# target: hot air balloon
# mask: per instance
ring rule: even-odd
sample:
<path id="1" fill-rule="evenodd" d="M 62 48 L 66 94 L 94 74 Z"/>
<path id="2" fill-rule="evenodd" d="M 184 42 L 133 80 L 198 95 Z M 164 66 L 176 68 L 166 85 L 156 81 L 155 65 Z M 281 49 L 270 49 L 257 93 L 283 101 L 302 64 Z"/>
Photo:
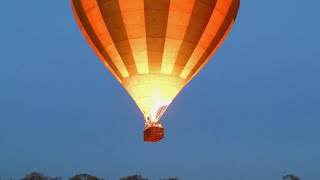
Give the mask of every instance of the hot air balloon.
<path id="1" fill-rule="evenodd" d="M 144 140 L 148 142 L 156 142 L 164 137 L 164 130 L 159 120 L 172 101 L 193 77 L 200 71 L 213 55 L 227 36 L 236 18 L 239 7 L 240 0 L 71 0 L 72 7 L 75 18 L 84 36 L 96 54 L 133 99 L 143 114 L 145 121 Z"/>

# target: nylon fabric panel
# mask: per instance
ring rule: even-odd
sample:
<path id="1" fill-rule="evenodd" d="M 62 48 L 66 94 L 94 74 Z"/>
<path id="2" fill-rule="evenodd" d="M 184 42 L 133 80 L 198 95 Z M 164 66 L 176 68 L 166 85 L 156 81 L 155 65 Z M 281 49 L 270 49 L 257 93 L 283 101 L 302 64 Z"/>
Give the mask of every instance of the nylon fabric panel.
<path id="1" fill-rule="evenodd" d="M 185 36 L 178 54 L 177 57 L 172 74 L 180 76 L 181 73 L 185 66 L 187 62 L 190 58 L 200 39 L 209 21 L 216 4 L 216 0 L 209 0 L 205 1 L 201 0 L 196 0 L 195 3 L 189 24 Z"/>
<path id="2" fill-rule="evenodd" d="M 164 49 L 166 35 L 168 19 L 169 8 L 170 4 L 170 0 L 144 0 L 145 16 L 145 20 L 147 45 L 148 59 L 149 73 L 161 73 L 161 68 Z"/>
<path id="3" fill-rule="evenodd" d="M 196 76 L 199 71 L 205 66 L 218 49 L 220 47 L 224 40 L 227 36 L 231 29 L 234 23 L 234 20 L 229 26 L 228 30 L 227 31 L 224 35 L 224 36 L 221 40 L 217 46 L 214 51 L 211 52 L 211 53 L 204 62 L 204 63 L 201 64 L 201 65 L 193 75 L 188 77 L 189 78 L 184 78 L 188 80 L 188 82 L 195 76 Z"/>
<path id="4" fill-rule="evenodd" d="M 81 0 L 73 0 L 72 3 L 74 10 L 74 11 L 77 16 L 79 21 L 79 25 L 83 27 L 82 31 L 90 44 L 94 49 L 96 53 L 107 67 L 110 66 L 109 70 L 115 73 L 113 73 L 120 82 L 123 78 L 123 77 L 112 61 L 110 57 L 107 53 L 103 53 L 101 52 L 105 49 L 104 48 L 103 46 L 91 25 L 87 17 L 81 2 Z"/>
<path id="5" fill-rule="evenodd" d="M 101 53 L 103 54 L 107 53 L 116 67 L 124 78 L 129 76 L 129 74 L 117 50 L 106 26 L 102 17 L 100 10 L 98 6 L 97 1 L 82 1 L 82 4 L 85 9 L 86 15 L 93 29 L 97 35 L 104 49 Z"/>
<path id="6" fill-rule="evenodd" d="M 124 24 L 127 34 L 134 59 L 137 69 L 139 74 L 142 74 L 149 73 L 148 60 L 147 48 L 146 41 L 145 18 L 144 15 L 144 0 L 119 0 L 120 7 L 123 19 Z"/>
<path id="7" fill-rule="evenodd" d="M 180 49 L 189 23 L 194 6 L 195 0 L 171 0 L 170 3 L 168 22 L 166 35 L 164 52 L 163 57 L 161 69 L 161 73 L 166 74 L 171 74 L 177 57 L 177 55 Z"/>
<path id="8" fill-rule="evenodd" d="M 124 24 L 119 2 L 118 0 L 98 0 L 99 7 L 103 18 L 106 25 L 108 29 L 112 39 L 119 54 L 124 63 L 126 68 L 130 75 L 134 75 L 138 74 L 137 68 L 135 63 L 130 45 L 126 30 Z"/>
<path id="9" fill-rule="evenodd" d="M 198 44 L 184 68 L 180 76 L 180 77 L 185 78 L 187 77 L 193 68 L 202 56 L 206 53 L 209 55 L 210 52 L 205 51 L 209 46 L 212 40 L 213 40 L 222 24 L 231 5 L 231 1 L 225 0 L 218 0 L 215 8 L 212 14 L 209 22 Z"/>
<path id="10" fill-rule="evenodd" d="M 207 60 L 205 59 L 210 58 L 209 55 L 214 53 L 211 53 L 220 46 L 223 41 L 223 38 L 226 37 L 226 36 L 231 23 L 232 24 L 236 17 L 240 3 L 240 1 L 238 0 L 232 0 L 232 2 L 225 19 L 224 20 L 218 32 L 210 44 L 206 51 L 208 53 L 204 53 L 195 66 L 189 74 L 186 79 L 189 82 L 194 75 L 194 74 L 200 70 L 199 68 L 203 66 L 201 65 Z"/>

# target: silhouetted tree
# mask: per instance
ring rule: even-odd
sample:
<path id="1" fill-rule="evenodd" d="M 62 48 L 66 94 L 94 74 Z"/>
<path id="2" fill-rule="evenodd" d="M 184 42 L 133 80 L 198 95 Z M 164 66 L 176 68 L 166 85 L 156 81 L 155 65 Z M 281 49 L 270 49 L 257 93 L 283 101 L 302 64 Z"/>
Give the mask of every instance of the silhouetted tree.
<path id="1" fill-rule="evenodd" d="M 169 178 L 167 179 L 159 179 L 162 180 L 180 180 L 177 178 Z"/>
<path id="2" fill-rule="evenodd" d="M 134 176 L 130 176 L 119 179 L 122 180 L 149 180 L 146 178 L 142 178 L 142 176 L 140 175 L 132 175 Z"/>
<path id="3" fill-rule="evenodd" d="M 88 174 L 84 173 L 82 174 L 78 174 L 68 179 L 71 180 L 103 180 L 101 177 L 101 179 L 95 176 Z"/>
<path id="4" fill-rule="evenodd" d="M 285 176 L 284 175 L 283 180 L 300 180 L 300 178 L 299 177 L 292 174 L 290 174 Z"/>
<path id="5" fill-rule="evenodd" d="M 44 174 L 42 174 L 38 172 L 33 172 L 27 175 L 23 178 L 20 180 L 48 180 L 48 177 L 43 175 Z"/>

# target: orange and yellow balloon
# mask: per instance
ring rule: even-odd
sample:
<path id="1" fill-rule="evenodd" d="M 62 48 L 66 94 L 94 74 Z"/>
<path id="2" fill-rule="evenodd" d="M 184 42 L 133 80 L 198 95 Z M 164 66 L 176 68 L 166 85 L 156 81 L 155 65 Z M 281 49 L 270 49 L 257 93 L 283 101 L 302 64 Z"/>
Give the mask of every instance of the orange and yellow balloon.
<path id="1" fill-rule="evenodd" d="M 226 37 L 232 26 L 236 18 L 239 7 L 240 0 L 71 0 L 73 12 L 83 34 L 97 55 L 104 64 L 128 92 L 142 112 L 146 121 L 152 124 L 157 124 L 165 110 L 178 94 L 185 86 L 203 67 L 210 59 L 219 47 Z"/>

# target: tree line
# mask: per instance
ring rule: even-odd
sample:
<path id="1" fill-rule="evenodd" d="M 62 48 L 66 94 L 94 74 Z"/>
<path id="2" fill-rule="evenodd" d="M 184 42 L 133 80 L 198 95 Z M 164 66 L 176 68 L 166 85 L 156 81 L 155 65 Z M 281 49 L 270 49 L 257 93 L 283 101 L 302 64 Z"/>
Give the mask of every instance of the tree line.
<path id="1" fill-rule="evenodd" d="M 33 172 L 20 179 L 23 180 L 63 180 L 63 178 L 61 177 L 52 177 L 46 176 L 41 173 L 37 172 Z M 81 173 L 83 174 L 78 174 L 74 176 L 69 178 L 68 180 L 105 180 L 104 178 L 100 178 L 86 173 Z M 148 178 L 144 178 L 140 175 L 132 175 L 134 176 L 129 176 L 118 179 L 120 180 L 148 180 Z M 293 174 L 289 174 L 282 177 L 282 180 L 299 180 L 301 179 L 297 176 Z M 159 179 L 162 180 L 180 180 L 177 178 L 168 178 L 166 179 Z M 8 179 L 11 180 L 15 180 L 13 179 Z M 1 180 L 1 177 L 0 179 Z"/>
<path id="2" fill-rule="evenodd" d="M 21 180 L 63 180 L 63 178 L 61 177 L 50 177 L 38 172 L 33 172 L 31 173 L 26 175 L 25 177 L 21 178 Z M 96 176 L 85 173 L 81 173 L 73 176 L 68 179 L 69 180 L 105 180 L 104 178 L 100 178 Z M 131 176 L 123 177 L 118 180 L 148 180 L 148 178 L 144 178 L 140 175 L 133 175 Z M 167 179 L 159 179 L 162 180 L 180 180 L 177 178 L 169 178 Z M 14 179 L 6 179 L 9 180 L 16 180 Z M 1 177 L 0 179 L 1 180 Z"/>

